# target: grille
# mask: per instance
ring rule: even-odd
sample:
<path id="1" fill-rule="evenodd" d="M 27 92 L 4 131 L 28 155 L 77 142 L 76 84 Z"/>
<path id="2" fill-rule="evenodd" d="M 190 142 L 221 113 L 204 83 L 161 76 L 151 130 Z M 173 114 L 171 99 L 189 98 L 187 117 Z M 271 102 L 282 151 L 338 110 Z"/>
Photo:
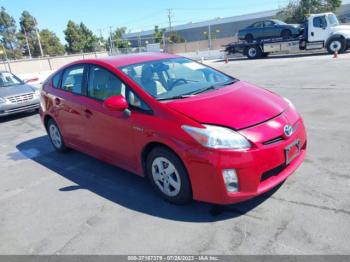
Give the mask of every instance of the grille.
<path id="1" fill-rule="evenodd" d="M 269 145 L 272 144 L 277 143 L 283 140 L 283 137 L 281 136 L 267 141 L 262 143 L 265 145 Z"/>
<path id="2" fill-rule="evenodd" d="M 260 181 L 262 182 L 270 178 L 271 177 L 279 175 L 286 167 L 286 166 L 287 165 L 283 164 L 266 172 L 261 176 L 261 180 Z"/>
<path id="3" fill-rule="evenodd" d="M 20 103 L 25 102 L 29 100 L 32 100 L 33 98 L 33 93 L 29 93 L 31 94 L 16 95 L 18 96 L 7 97 L 8 100 L 12 103 Z"/>

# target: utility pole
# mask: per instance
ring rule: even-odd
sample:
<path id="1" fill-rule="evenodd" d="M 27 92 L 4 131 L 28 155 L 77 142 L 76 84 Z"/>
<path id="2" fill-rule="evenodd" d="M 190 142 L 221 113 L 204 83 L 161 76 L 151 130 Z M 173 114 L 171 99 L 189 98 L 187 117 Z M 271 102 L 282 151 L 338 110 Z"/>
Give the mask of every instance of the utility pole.
<path id="1" fill-rule="evenodd" d="M 36 19 L 34 19 L 35 27 L 34 31 L 35 30 L 38 41 L 39 49 L 40 49 L 41 57 L 45 56 L 44 55 L 41 43 L 40 35 L 38 31 L 37 26 L 38 24 Z"/>
<path id="2" fill-rule="evenodd" d="M 169 9 L 167 10 L 168 14 L 169 28 L 169 37 L 171 35 L 172 31 L 172 9 Z"/>
<path id="3" fill-rule="evenodd" d="M 114 49 L 113 45 L 112 34 L 112 26 L 109 27 L 110 31 L 109 29 L 110 33 L 110 38 L 109 36 L 110 40 L 110 52 L 112 53 Z"/>
<path id="4" fill-rule="evenodd" d="M 211 25 L 209 22 L 208 29 L 208 36 L 209 46 L 209 50 L 211 50 L 212 46 L 212 40 L 211 29 Z"/>
<path id="5" fill-rule="evenodd" d="M 29 45 L 27 33 L 25 29 L 23 28 L 24 33 L 26 42 L 26 44 L 28 52 L 30 58 L 32 58 L 31 51 Z"/>
<path id="6" fill-rule="evenodd" d="M 41 43 L 40 36 L 40 35 L 37 29 L 35 29 L 35 30 L 37 37 L 40 51 L 42 58 L 44 55 Z"/>

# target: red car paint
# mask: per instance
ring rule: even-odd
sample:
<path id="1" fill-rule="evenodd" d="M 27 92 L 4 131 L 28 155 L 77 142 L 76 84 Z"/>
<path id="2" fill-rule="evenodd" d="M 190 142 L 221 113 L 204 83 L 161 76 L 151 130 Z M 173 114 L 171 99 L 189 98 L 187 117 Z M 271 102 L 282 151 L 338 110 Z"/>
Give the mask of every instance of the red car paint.
<path id="1" fill-rule="evenodd" d="M 131 110 L 130 116 L 120 112 L 110 111 L 100 101 L 54 88 L 50 76 L 43 87 L 40 113 L 44 124 L 50 116 L 56 121 L 68 146 L 144 177 L 143 153 L 150 146 L 156 143 L 168 147 L 179 156 L 188 172 L 194 199 L 211 203 L 224 204 L 234 203 L 250 199 L 271 189 L 282 182 L 295 171 L 305 158 L 307 138 L 302 118 L 284 99 L 271 92 L 244 82 L 239 82 L 217 90 L 181 100 L 174 100 L 170 102 L 161 102 L 148 95 L 141 87 L 122 72 L 118 67 L 144 62 L 177 57 L 172 55 L 148 53 L 149 54 L 120 56 L 101 59 L 81 60 L 65 66 L 61 70 L 75 64 L 94 64 L 105 68 L 114 73 L 134 91 L 152 110 L 153 115 Z M 201 128 L 203 123 L 227 127 L 237 131 L 250 141 L 253 147 L 243 150 L 226 150 L 210 149 L 202 146 L 184 131 L 180 126 L 187 125 Z M 222 169 L 236 169 L 240 183 L 239 192 L 233 193 L 227 192 L 222 175 Z M 302 147 L 299 155 L 289 165 L 284 165 L 286 161 L 285 149 L 296 140 L 299 140 Z M 293 126 L 295 131 L 290 137 L 284 136 L 283 127 L 287 124 Z M 262 180 L 263 175 L 272 170 L 276 172 Z M 275 138 L 281 138 L 274 143 Z"/>

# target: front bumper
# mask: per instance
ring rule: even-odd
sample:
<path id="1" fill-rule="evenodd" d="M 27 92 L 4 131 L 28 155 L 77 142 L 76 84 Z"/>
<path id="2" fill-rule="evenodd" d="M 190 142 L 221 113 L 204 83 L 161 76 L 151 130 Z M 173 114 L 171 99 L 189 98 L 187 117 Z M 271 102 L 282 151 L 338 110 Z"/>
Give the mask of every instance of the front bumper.
<path id="1" fill-rule="evenodd" d="M 186 165 L 189 172 L 192 185 L 194 199 L 201 201 L 218 204 L 230 204 L 244 201 L 253 198 L 270 190 L 280 184 L 285 180 L 298 168 L 305 158 L 306 152 L 307 141 L 305 128 L 302 119 L 293 115 L 288 115 L 293 121 L 291 122 L 287 120 L 285 114 L 264 124 L 240 132 L 253 141 L 254 147 L 248 150 L 242 151 L 233 151 L 198 149 L 189 150 L 187 157 Z M 262 138 L 257 135 L 265 132 L 266 136 L 274 137 L 279 132 L 277 127 L 266 134 L 265 130 L 273 121 L 276 126 L 278 123 L 289 122 L 298 127 L 292 136 L 283 139 L 271 144 L 265 144 L 257 141 L 264 141 L 267 137 Z M 226 169 L 235 169 L 237 173 L 239 184 L 239 192 L 231 193 L 227 192 L 222 173 Z M 300 140 L 301 149 L 299 155 L 286 165 L 285 149 L 296 140 Z"/>
<path id="2" fill-rule="evenodd" d="M 40 101 L 39 98 L 35 97 L 34 98 L 28 101 L 20 103 L 13 103 L 9 101 L 5 101 L 7 102 L 5 103 L 0 104 L 0 117 L 19 113 L 29 111 L 38 109 L 40 105 Z"/>

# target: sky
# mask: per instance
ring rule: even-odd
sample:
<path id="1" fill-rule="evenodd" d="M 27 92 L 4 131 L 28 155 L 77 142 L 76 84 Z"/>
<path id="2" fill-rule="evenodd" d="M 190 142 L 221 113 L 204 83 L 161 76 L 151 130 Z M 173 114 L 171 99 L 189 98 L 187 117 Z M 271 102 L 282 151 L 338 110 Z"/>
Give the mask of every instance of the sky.
<path id="1" fill-rule="evenodd" d="M 5 7 L 8 13 L 13 16 L 18 23 L 20 15 L 24 10 L 28 11 L 38 20 L 40 30 L 46 28 L 56 33 L 64 43 L 64 36 L 63 31 L 66 27 L 68 20 L 72 20 L 78 23 L 83 22 L 97 35 L 107 36 L 111 26 L 113 28 L 123 26 L 127 27 L 132 32 L 153 29 L 155 24 L 161 27 L 168 27 L 168 9 L 171 9 L 172 19 L 173 25 L 195 22 L 221 17 L 227 17 L 281 8 L 289 2 L 288 0 L 246 0 L 242 1 L 232 0 L 221 0 L 217 1 L 213 0 L 155 0 L 151 1 L 141 0 L 125 1 L 108 0 L 23 0 L 0 0 L 0 6 Z M 350 0 L 343 0 L 343 3 L 350 3 Z"/>

